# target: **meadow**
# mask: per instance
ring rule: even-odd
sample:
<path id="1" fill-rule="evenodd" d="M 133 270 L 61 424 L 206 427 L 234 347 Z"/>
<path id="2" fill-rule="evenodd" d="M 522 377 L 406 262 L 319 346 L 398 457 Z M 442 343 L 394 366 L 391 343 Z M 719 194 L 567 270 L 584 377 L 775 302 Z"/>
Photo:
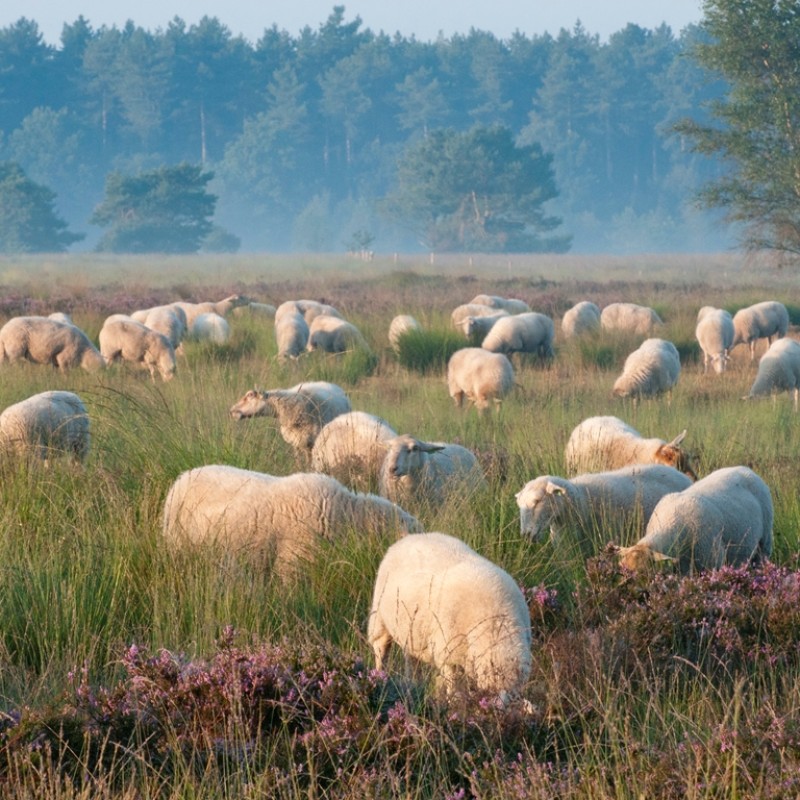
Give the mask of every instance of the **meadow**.
<path id="1" fill-rule="evenodd" d="M 800 421 L 788 396 L 743 403 L 757 368 L 741 346 L 727 373 L 704 375 L 693 326 L 702 304 L 735 309 L 768 298 L 788 305 L 796 338 L 800 317 L 797 275 L 730 254 L 628 257 L 379 257 L 367 263 L 345 257 L 238 256 L 190 258 L 26 257 L 0 259 L 0 324 L 12 316 L 66 311 L 95 342 L 105 316 L 174 300 L 216 300 L 237 291 L 265 304 L 306 297 L 333 304 L 363 331 L 377 358 L 308 354 L 296 362 L 278 363 L 271 319 L 248 314 L 231 317 L 232 339 L 222 346 L 188 342 L 175 379 L 165 384 L 118 366 L 93 375 L 26 364 L 1 366 L 0 409 L 41 390 L 68 389 L 83 397 L 92 425 L 92 451 L 84 468 L 0 460 L 0 789 L 5 798 L 432 798 L 784 798 L 800 794 Z M 407 675 L 396 652 L 388 672 L 375 672 L 365 632 L 374 575 L 387 542 L 358 529 L 325 547 L 297 583 L 278 585 L 260 561 L 210 549 L 170 551 L 161 540 L 160 512 L 168 487 L 182 471 L 205 464 L 226 464 L 281 475 L 300 469 L 272 419 L 233 421 L 227 410 L 247 389 L 289 386 L 306 379 L 330 380 L 347 389 L 353 404 L 420 438 L 458 442 L 475 450 L 489 478 L 489 489 L 438 506 L 413 509 L 427 528 L 456 535 L 509 572 L 527 592 L 533 628 L 533 672 L 524 693 L 532 711 L 513 704 L 504 710 L 471 693 L 445 704 L 433 690 L 426 671 Z M 583 418 L 601 414 L 617 415 L 646 435 L 671 439 L 684 429 L 702 475 L 726 465 L 747 464 L 771 486 L 775 508 L 775 563 L 679 579 L 668 570 L 638 578 L 622 573 L 606 545 L 617 533 L 596 530 L 597 557 L 589 558 L 521 538 L 514 494 L 539 474 L 564 475 L 563 451 L 569 433 Z M 444 350 L 452 345 L 449 311 L 480 292 L 520 298 L 557 320 L 556 357 L 550 364 L 515 359 L 517 387 L 496 414 L 455 409 L 444 382 Z M 566 308 L 585 298 L 601 305 L 622 300 L 653 306 L 667 323 L 659 334 L 675 343 L 682 356 L 682 374 L 672 397 L 634 403 L 611 397 L 611 386 L 634 342 L 606 335 L 565 343 L 557 323 Z M 435 346 L 407 368 L 389 349 L 386 334 L 393 315 L 413 313 Z"/>

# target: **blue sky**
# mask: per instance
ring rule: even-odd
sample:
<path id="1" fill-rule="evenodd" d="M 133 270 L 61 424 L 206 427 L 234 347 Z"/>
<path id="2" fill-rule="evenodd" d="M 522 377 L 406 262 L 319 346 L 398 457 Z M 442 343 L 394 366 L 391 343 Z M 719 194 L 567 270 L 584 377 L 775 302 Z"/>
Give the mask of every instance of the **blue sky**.
<path id="1" fill-rule="evenodd" d="M 613 0 L 422 0 L 298 0 L 225 0 L 137 0 L 133 3 L 110 0 L 3 0 L 0 4 L 0 27 L 5 27 L 23 16 L 36 21 L 47 42 L 57 44 L 63 24 L 83 15 L 94 27 L 122 25 L 129 19 L 150 30 L 164 27 L 177 15 L 189 24 L 195 23 L 204 15 L 215 16 L 233 31 L 255 42 L 264 30 L 274 24 L 294 35 L 307 25 L 315 29 L 326 20 L 335 5 L 344 5 L 346 21 L 360 15 L 364 27 L 392 34 L 396 32 L 423 40 L 434 40 L 440 32 L 446 37 L 474 28 L 492 32 L 500 38 L 508 38 L 516 29 L 529 36 L 549 32 L 556 35 L 561 28 L 571 29 L 579 18 L 586 30 L 604 39 L 630 22 L 651 29 L 666 21 L 677 35 L 687 24 L 699 22 L 702 17 L 701 0 Z"/>

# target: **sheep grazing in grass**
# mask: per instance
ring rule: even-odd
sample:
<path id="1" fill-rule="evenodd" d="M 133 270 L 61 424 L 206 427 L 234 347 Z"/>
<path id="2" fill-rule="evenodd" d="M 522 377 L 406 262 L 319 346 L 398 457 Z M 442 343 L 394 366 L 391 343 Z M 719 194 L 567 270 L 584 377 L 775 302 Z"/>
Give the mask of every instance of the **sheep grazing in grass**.
<path id="1" fill-rule="evenodd" d="M 341 353 L 357 349 L 368 350 L 369 346 L 361 333 L 355 325 L 338 317 L 322 314 L 313 318 L 309 326 L 309 333 L 307 347 L 309 351 L 319 350 L 328 353 Z"/>
<path id="2" fill-rule="evenodd" d="M 497 407 L 514 386 L 514 370 L 508 358 L 500 353 L 493 353 L 481 348 L 463 348 L 453 353 L 448 362 L 447 373 L 448 390 L 457 407 L 461 408 L 465 398 L 481 412 L 492 403 Z"/>
<path id="3" fill-rule="evenodd" d="M 520 511 L 521 533 L 539 541 L 549 532 L 554 548 L 562 550 L 572 542 L 578 545 L 584 556 L 595 555 L 598 534 L 606 535 L 611 528 L 618 539 L 630 531 L 634 533 L 632 540 L 640 538 L 655 507 L 663 495 L 688 488 L 692 483 L 692 479 L 672 467 L 654 464 L 648 465 L 638 464 L 607 472 L 588 473 L 569 479 L 548 475 L 540 476 L 529 482 L 515 495 Z"/>
<path id="4" fill-rule="evenodd" d="M 305 319 L 306 323 L 310 325 L 317 316 L 325 315 L 343 318 L 341 313 L 334 306 L 313 300 L 305 299 L 286 301 L 279 305 L 275 313 L 275 317 L 276 325 L 284 315 L 300 314 Z"/>
<path id="5" fill-rule="evenodd" d="M 38 364 L 51 365 L 63 372 L 78 367 L 91 372 L 105 367 L 106 361 L 84 332 L 74 325 L 39 316 L 12 317 L 0 330 L 0 363 L 12 363 L 23 360 Z"/>
<path id="6" fill-rule="evenodd" d="M 733 319 L 729 312 L 709 306 L 704 306 L 698 312 L 695 335 L 703 353 L 703 360 L 704 374 L 707 373 L 710 363 L 716 373 L 720 374 L 725 371 L 734 339 L 735 333 Z"/>
<path id="7" fill-rule="evenodd" d="M 467 339 L 471 340 L 483 341 L 496 322 L 501 318 L 509 316 L 508 312 L 498 309 L 495 313 L 478 316 L 467 316 L 460 321 L 459 327 Z"/>
<path id="8" fill-rule="evenodd" d="M 631 303 L 613 303 L 603 308 L 600 318 L 602 331 L 617 332 L 630 335 L 651 336 L 655 327 L 664 324 L 658 314 L 652 308 Z"/>
<path id="9" fill-rule="evenodd" d="M 422 330 L 420 324 L 413 316 L 406 314 L 402 314 L 394 317 L 391 321 L 388 332 L 388 338 L 390 346 L 395 353 L 399 352 L 401 338 L 406 334 L 410 332 L 418 332 Z"/>
<path id="10" fill-rule="evenodd" d="M 597 305 L 589 301 L 583 301 L 574 305 L 564 313 L 561 323 L 562 332 L 567 339 L 598 331 L 601 326 L 601 310 Z"/>
<path id="11" fill-rule="evenodd" d="M 314 558 L 322 544 L 353 531 L 365 537 L 389 536 L 422 530 L 419 521 L 401 508 L 382 497 L 351 492 L 330 476 L 314 473 L 297 473 L 282 477 L 221 465 L 208 465 L 183 472 L 172 485 L 164 503 L 162 528 L 164 537 L 174 544 L 215 545 L 230 551 L 254 553 L 266 559 L 276 577 L 284 579 L 302 576 L 303 563 Z"/>
<path id="12" fill-rule="evenodd" d="M 735 332 L 733 348 L 739 344 L 744 343 L 749 345 L 751 361 L 755 359 L 755 352 L 757 341 L 766 337 L 770 345 L 774 338 L 781 338 L 785 336 L 788 330 L 789 322 L 788 312 L 785 306 L 777 301 L 764 301 L 737 311 L 733 318 Z"/>
<path id="13" fill-rule="evenodd" d="M 5 452 L 13 452 L 20 456 L 31 455 L 47 463 L 53 456 L 65 455 L 77 462 L 83 462 L 88 454 L 90 446 L 90 429 L 89 418 L 83 402 L 79 396 L 69 391 L 45 391 L 9 406 L 0 415 L 0 447 Z"/>
<path id="14" fill-rule="evenodd" d="M 174 348 L 167 337 L 130 318 L 126 318 L 119 315 L 113 315 L 106 319 L 99 335 L 100 351 L 108 363 L 122 361 L 148 370 L 153 381 L 157 372 L 164 381 L 172 380 L 176 370 L 176 360 Z"/>
<path id="15" fill-rule="evenodd" d="M 301 353 L 305 352 L 309 337 L 309 327 L 304 317 L 299 311 L 287 312 L 280 316 L 276 315 L 274 326 L 278 352 L 278 358 L 282 360 L 289 359 L 297 359 Z"/>
<path id="16" fill-rule="evenodd" d="M 531 311 L 530 306 L 523 300 L 512 298 L 504 298 L 499 296 L 483 294 L 479 294 L 469 302 L 470 304 L 485 305 L 498 310 L 503 310 L 512 315 L 526 313 Z"/>
<path id="17" fill-rule="evenodd" d="M 227 343 L 230 339 L 231 334 L 230 325 L 224 317 L 214 312 L 205 312 L 196 316 L 193 322 L 191 330 L 191 338 L 197 341 L 207 341 L 219 345 Z"/>
<path id="18" fill-rule="evenodd" d="M 234 317 L 244 317 L 248 316 L 274 318 L 276 314 L 276 306 L 260 302 L 252 301 L 246 305 L 240 306 L 232 311 Z"/>
<path id="19" fill-rule="evenodd" d="M 620 397 L 631 397 L 635 399 L 643 397 L 653 397 L 663 393 L 671 394 L 672 389 L 677 383 L 681 369 L 679 353 L 673 343 L 662 339 L 652 338 L 644 341 L 638 349 L 629 354 L 625 361 L 622 374 L 616 380 L 613 387 L 613 395 Z"/>
<path id="20" fill-rule="evenodd" d="M 217 314 L 223 317 L 227 317 L 234 309 L 248 305 L 251 301 L 249 298 L 238 294 L 234 294 L 220 301 L 214 302 L 209 301 L 196 303 L 191 302 L 177 301 L 171 305 L 182 309 L 186 316 L 187 326 L 187 332 L 189 337 L 194 336 L 193 328 L 195 320 L 199 315 L 207 313 Z"/>
<path id="21" fill-rule="evenodd" d="M 301 383 L 287 389 L 275 389 L 267 391 L 249 390 L 230 410 L 230 416 L 237 420 L 260 416 L 277 417 L 282 438 L 300 453 L 308 457 L 314 442 L 322 427 L 338 416 L 351 411 L 351 403 L 344 390 L 335 384 L 321 381 Z"/>
<path id="22" fill-rule="evenodd" d="M 554 325 L 551 317 L 537 312 L 529 312 L 509 316 L 498 319 L 482 341 L 481 347 L 491 352 L 507 355 L 518 352 L 535 354 L 543 359 L 553 358 Z"/>
<path id="23" fill-rule="evenodd" d="M 140 311 L 135 312 L 131 315 L 132 319 L 163 335 L 169 340 L 176 352 L 183 353 L 182 343 L 187 334 L 187 325 L 185 313 L 177 306 L 163 305 Z"/>
<path id="24" fill-rule="evenodd" d="M 738 566 L 760 562 L 771 557 L 773 545 L 773 503 L 769 488 L 760 477 L 747 467 L 735 466 L 717 470 L 683 491 L 665 496 L 654 509 L 643 537 L 633 546 L 619 549 L 622 565 L 636 571 L 645 569 L 658 560 L 676 561 L 680 574 L 719 568 L 725 565 Z"/>
<path id="25" fill-rule="evenodd" d="M 488 305 L 482 304 L 471 303 L 458 306 L 451 312 L 451 322 L 453 327 L 461 329 L 463 320 L 470 316 L 476 317 L 483 316 L 489 316 L 496 317 L 501 310 Z"/>
<path id="26" fill-rule="evenodd" d="M 797 413 L 800 402 L 800 343 L 792 339 L 782 338 L 773 342 L 761 358 L 755 380 L 746 399 L 768 396 L 786 391 L 793 392 L 793 410 Z"/>
<path id="27" fill-rule="evenodd" d="M 464 678 L 482 691 L 497 694 L 503 703 L 520 693 L 531 671 L 531 636 L 530 615 L 521 589 L 509 574 L 456 538 L 442 533 L 433 532 L 408 535 L 391 545 L 381 561 L 376 578 L 367 631 L 368 640 L 373 650 L 377 670 L 385 670 L 392 642 L 402 650 L 407 664 L 412 660 L 430 665 L 438 671 L 437 684 L 451 696 Z"/>
<path id="28" fill-rule="evenodd" d="M 568 475 L 574 476 L 582 473 L 615 470 L 631 464 L 661 464 L 673 467 L 696 481 L 697 477 L 693 468 L 691 455 L 680 446 L 686 435 L 686 429 L 669 442 L 659 438 L 645 438 L 631 426 L 614 416 L 594 416 L 586 419 L 574 428 L 565 447 L 565 461 Z"/>

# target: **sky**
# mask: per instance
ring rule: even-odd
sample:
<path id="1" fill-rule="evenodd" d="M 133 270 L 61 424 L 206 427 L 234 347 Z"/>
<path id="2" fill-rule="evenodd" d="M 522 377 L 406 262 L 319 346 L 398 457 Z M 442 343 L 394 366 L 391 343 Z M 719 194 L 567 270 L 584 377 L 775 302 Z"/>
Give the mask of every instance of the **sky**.
<path id="1" fill-rule="evenodd" d="M 240 34 L 254 43 L 274 24 L 294 36 L 306 26 L 316 29 L 330 16 L 334 5 L 345 5 L 345 22 L 361 17 L 363 27 L 375 32 L 396 33 L 426 41 L 468 32 L 471 28 L 494 33 L 498 38 L 507 39 L 516 31 L 531 36 L 548 32 L 555 35 L 563 28 L 571 30 L 579 19 L 589 34 L 598 34 L 603 41 L 630 22 L 651 30 L 665 21 L 676 35 L 688 24 L 699 22 L 702 17 L 701 0 L 569 0 L 348 0 L 215 0 L 138 0 L 131 2 L 116 0 L 1 0 L 0 5 L 0 28 L 13 24 L 21 17 L 34 20 L 48 43 L 57 45 L 64 22 L 72 23 L 81 15 L 96 29 L 104 25 L 121 27 L 130 19 L 137 25 L 152 31 L 165 27 L 176 15 L 191 26 L 204 16 L 216 17 L 236 35 Z"/>

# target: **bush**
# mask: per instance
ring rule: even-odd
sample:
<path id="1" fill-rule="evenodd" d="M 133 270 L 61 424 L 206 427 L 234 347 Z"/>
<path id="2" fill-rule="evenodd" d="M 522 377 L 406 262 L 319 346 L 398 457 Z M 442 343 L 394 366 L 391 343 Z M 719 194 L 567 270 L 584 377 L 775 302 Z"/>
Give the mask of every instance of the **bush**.
<path id="1" fill-rule="evenodd" d="M 450 358 L 455 352 L 467 345 L 462 335 L 455 331 L 431 330 L 433 331 L 408 331 L 399 338 L 397 346 L 397 355 L 399 363 L 406 368 L 422 373 L 439 372 L 445 370 Z"/>

